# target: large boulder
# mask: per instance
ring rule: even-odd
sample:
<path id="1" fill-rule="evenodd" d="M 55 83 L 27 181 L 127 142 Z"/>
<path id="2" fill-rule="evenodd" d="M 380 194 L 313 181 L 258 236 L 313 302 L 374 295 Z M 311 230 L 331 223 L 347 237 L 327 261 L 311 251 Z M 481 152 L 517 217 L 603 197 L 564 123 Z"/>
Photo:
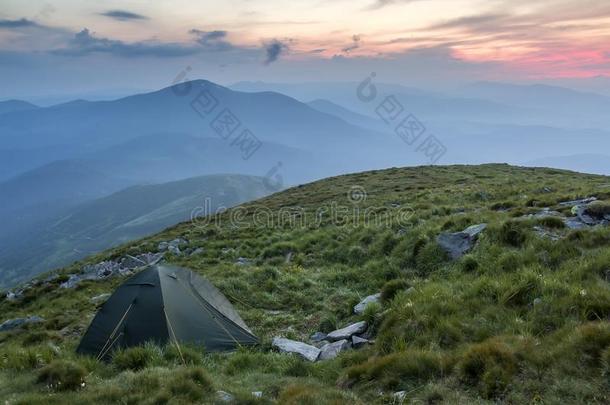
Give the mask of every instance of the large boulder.
<path id="1" fill-rule="evenodd" d="M 0 332 L 8 331 L 16 328 L 26 324 L 33 323 L 43 322 L 45 320 L 38 316 L 32 316 L 25 318 L 19 318 L 7 320 L 0 324 Z"/>
<path id="2" fill-rule="evenodd" d="M 479 234 L 485 230 L 488 224 L 479 224 L 471 226 L 460 232 L 450 233 L 445 232 L 438 235 L 436 239 L 439 246 L 454 260 L 458 259 L 462 256 L 470 251 L 474 246 L 478 238 Z"/>
<path id="3" fill-rule="evenodd" d="M 325 339 L 332 342 L 339 341 L 345 339 L 350 339 L 354 335 L 358 335 L 366 331 L 367 327 L 367 323 L 365 321 L 361 321 L 342 328 L 329 333 Z"/>
<path id="4" fill-rule="evenodd" d="M 318 360 L 328 360 L 336 358 L 339 354 L 339 353 L 348 349 L 351 347 L 351 342 L 345 339 L 343 339 L 338 341 L 325 344 L 320 350 L 320 354 Z"/>
<path id="5" fill-rule="evenodd" d="M 354 306 L 353 310 L 355 314 L 362 314 L 369 303 L 378 303 L 380 300 L 381 296 L 380 292 L 376 294 L 370 295 L 366 297 L 362 300 L 356 305 Z"/>
<path id="6" fill-rule="evenodd" d="M 287 353 L 294 353 L 299 355 L 305 359 L 309 361 L 314 362 L 317 360 L 320 353 L 320 349 L 305 343 L 279 337 L 275 337 L 272 342 L 272 346 L 277 348 L 280 352 Z"/>

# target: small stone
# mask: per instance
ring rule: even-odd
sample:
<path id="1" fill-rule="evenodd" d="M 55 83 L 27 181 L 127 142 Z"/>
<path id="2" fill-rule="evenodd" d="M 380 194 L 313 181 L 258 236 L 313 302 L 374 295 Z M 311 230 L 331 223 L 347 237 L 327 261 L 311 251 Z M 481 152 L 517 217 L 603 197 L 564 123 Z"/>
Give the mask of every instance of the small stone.
<path id="1" fill-rule="evenodd" d="M 343 339 L 332 343 L 328 343 L 320 349 L 320 354 L 318 360 L 328 360 L 336 358 L 339 354 L 339 353 L 348 349 L 351 347 L 351 343 L 347 339 Z"/>
<path id="2" fill-rule="evenodd" d="M 354 306 L 353 310 L 355 314 L 363 314 L 368 304 L 373 303 L 378 303 L 380 300 L 381 296 L 380 292 L 376 294 L 370 295 L 366 297 L 356 305 Z"/>
<path id="3" fill-rule="evenodd" d="M 262 398 L 263 394 L 263 392 L 261 391 L 256 391 L 252 392 L 252 395 L 257 398 Z"/>
<path id="4" fill-rule="evenodd" d="M 399 391 L 392 394 L 393 400 L 394 398 L 394 403 L 401 404 L 405 401 L 407 394 L 407 392 L 405 391 Z"/>
<path id="5" fill-rule="evenodd" d="M 318 342 L 323 341 L 326 337 L 327 336 L 325 333 L 321 332 L 316 332 L 310 336 L 310 340 L 313 342 Z"/>
<path id="6" fill-rule="evenodd" d="M 57 355 L 59 355 L 61 353 L 61 349 L 58 346 L 51 342 L 48 342 L 47 346 Z"/>
<path id="7" fill-rule="evenodd" d="M 280 352 L 287 353 L 294 353 L 299 355 L 305 359 L 312 362 L 316 361 L 320 353 L 320 349 L 310 345 L 300 342 L 284 338 L 275 337 L 272 342 L 272 346 L 277 348 Z"/>
<path id="8" fill-rule="evenodd" d="M 289 264 L 291 261 L 293 256 L 293 252 L 291 251 L 287 253 L 285 257 L 285 264 Z"/>
<path id="9" fill-rule="evenodd" d="M 98 304 L 100 304 L 106 301 L 111 295 L 110 293 L 104 293 L 106 294 L 101 294 L 97 296 L 92 297 L 90 300 L 90 302 L 97 305 Z"/>
<path id="10" fill-rule="evenodd" d="M 542 299 L 538 297 L 539 298 L 535 298 L 533 301 L 533 305 L 535 306 L 538 305 L 542 303 Z"/>
<path id="11" fill-rule="evenodd" d="M 180 255 L 183 253 L 179 250 L 181 249 L 177 246 L 170 245 L 168 248 L 168 251 L 172 254 L 176 255 Z"/>
<path id="12" fill-rule="evenodd" d="M 337 341 L 345 339 L 350 339 L 354 335 L 358 335 L 366 331 L 367 327 L 366 321 L 362 321 L 350 325 L 341 329 L 336 330 L 332 332 L 327 335 L 326 340 L 331 341 Z"/>
<path id="13" fill-rule="evenodd" d="M 368 344 L 369 344 L 369 340 L 354 335 L 353 337 L 352 335 L 352 347 L 356 349 L 360 348 Z"/>
<path id="14" fill-rule="evenodd" d="M 158 250 L 162 252 L 168 250 L 169 246 L 169 243 L 164 241 L 158 244 Z"/>
<path id="15" fill-rule="evenodd" d="M 224 402 L 230 402 L 234 401 L 234 396 L 227 392 L 220 390 L 216 392 L 216 395 L 219 401 Z"/>
<path id="16" fill-rule="evenodd" d="M 246 266 L 251 264 L 251 260 L 247 258 L 243 257 L 239 257 L 236 261 L 235 265 L 236 264 L 240 266 Z"/>

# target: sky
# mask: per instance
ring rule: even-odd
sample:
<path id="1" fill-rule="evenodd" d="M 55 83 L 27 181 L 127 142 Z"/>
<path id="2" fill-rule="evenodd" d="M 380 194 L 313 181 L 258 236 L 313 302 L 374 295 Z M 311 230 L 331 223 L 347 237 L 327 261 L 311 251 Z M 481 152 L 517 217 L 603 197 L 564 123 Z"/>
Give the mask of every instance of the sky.
<path id="1" fill-rule="evenodd" d="M 295 0 L 289 1 L 241 0 L 206 1 L 178 0 L 88 1 L 78 0 L 0 0 L 0 99 L 16 97 L 37 98 L 59 94 L 101 95 L 164 87 L 186 69 L 193 78 L 203 78 L 225 84 L 241 81 L 294 82 L 334 80 L 360 80 L 374 70 L 386 82 L 421 86 L 454 85 L 481 80 L 524 82 L 562 81 L 583 82 L 610 76 L 610 3 L 606 0 L 379 0 Z"/>

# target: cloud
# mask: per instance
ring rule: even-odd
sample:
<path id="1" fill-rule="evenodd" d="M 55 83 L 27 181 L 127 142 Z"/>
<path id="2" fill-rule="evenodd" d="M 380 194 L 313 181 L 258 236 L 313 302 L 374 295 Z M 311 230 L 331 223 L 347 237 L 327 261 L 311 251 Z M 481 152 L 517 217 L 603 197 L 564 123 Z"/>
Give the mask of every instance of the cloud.
<path id="1" fill-rule="evenodd" d="M 10 29 L 17 28 L 31 27 L 35 27 L 39 26 L 36 22 L 29 20 L 25 18 L 21 18 L 21 19 L 14 20 L 0 19 L 0 28 L 6 28 Z"/>
<path id="2" fill-rule="evenodd" d="M 342 49 L 342 50 L 344 53 L 348 53 L 360 47 L 360 43 L 361 39 L 360 35 L 353 35 L 352 38 L 352 44 Z"/>
<path id="3" fill-rule="evenodd" d="M 509 20 L 510 16 L 506 14 L 493 14 L 485 14 L 462 17 L 431 26 L 430 29 L 444 29 L 463 28 L 467 28 L 470 30 L 479 30 L 483 28 L 489 29 L 494 28 L 498 28 L 497 23 Z"/>
<path id="4" fill-rule="evenodd" d="M 148 19 L 148 17 L 142 15 L 127 11 L 121 10 L 110 10 L 99 14 L 101 15 L 121 21 L 137 20 Z"/>
<path id="5" fill-rule="evenodd" d="M 82 56 L 94 53 L 104 53 L 127 57 L 134 57 L 151 56 L 168 58 L 185 56 L 194 54 L 200 51 L 198 47 L 172 43 L 159 43 L 143 42 L 127 43 L 122 41 L 96 37 L 86 28 L 76 34 L 67 47 L 52 51 L 53 54 L 68 56 Z"/>
<path id="6" fill-rule="evenodd" d="M 268 65 L 278 60 L 281 55 L 288 49 L 288 45 L 284 42 L 280 41 L 276 39 L 269 42 L 264 44 L 264 48 L 265 50 L 266 56 L 264 64 Z"/>
<path id="7" fill-rule="evenodd" d="M 374 3 L 367 7 L 367 9 L 372 10 L 380 9 L 394 4 L 405 3 L 410 3 L 418 1 L 423 1 L 421 0 L 376 0 Z"/>
<path id="8" fill-rule="evenodd" d="M 204 48 L 204 49 L 212 51 L 226 51 L 234 49 L 234 46 L 229 42 L 226 39 L 228 32 L 223 30 L 205 31 L 200 30 L 196 29 L 192 29 L 188 32 L 196 36 L 196 42 Z"/>

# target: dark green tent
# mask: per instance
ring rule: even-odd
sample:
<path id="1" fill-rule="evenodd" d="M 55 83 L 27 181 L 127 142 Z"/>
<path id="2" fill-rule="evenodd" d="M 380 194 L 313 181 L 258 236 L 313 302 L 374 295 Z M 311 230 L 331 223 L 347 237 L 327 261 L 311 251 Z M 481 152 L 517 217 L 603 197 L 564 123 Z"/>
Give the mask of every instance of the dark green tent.
<path id="1" fill-rule="evenodd" d="M 186 269 L 168 265 L 154 265 L 138 273 L 123 283 L 101 307 L 81 341 L 77 349 L 77 353 L 93 355 L 100 359 L 108 359 L 114 349 L 140 345 L 146 342 L 165 344 L 171 342 L 177 344 L 186 343 L 203 344 L 207 351 L 229 351 L 241 346 L 253 345 L 257 343 L 257 339 L 221 292 L 216 289 L 210 282 Z"/>

